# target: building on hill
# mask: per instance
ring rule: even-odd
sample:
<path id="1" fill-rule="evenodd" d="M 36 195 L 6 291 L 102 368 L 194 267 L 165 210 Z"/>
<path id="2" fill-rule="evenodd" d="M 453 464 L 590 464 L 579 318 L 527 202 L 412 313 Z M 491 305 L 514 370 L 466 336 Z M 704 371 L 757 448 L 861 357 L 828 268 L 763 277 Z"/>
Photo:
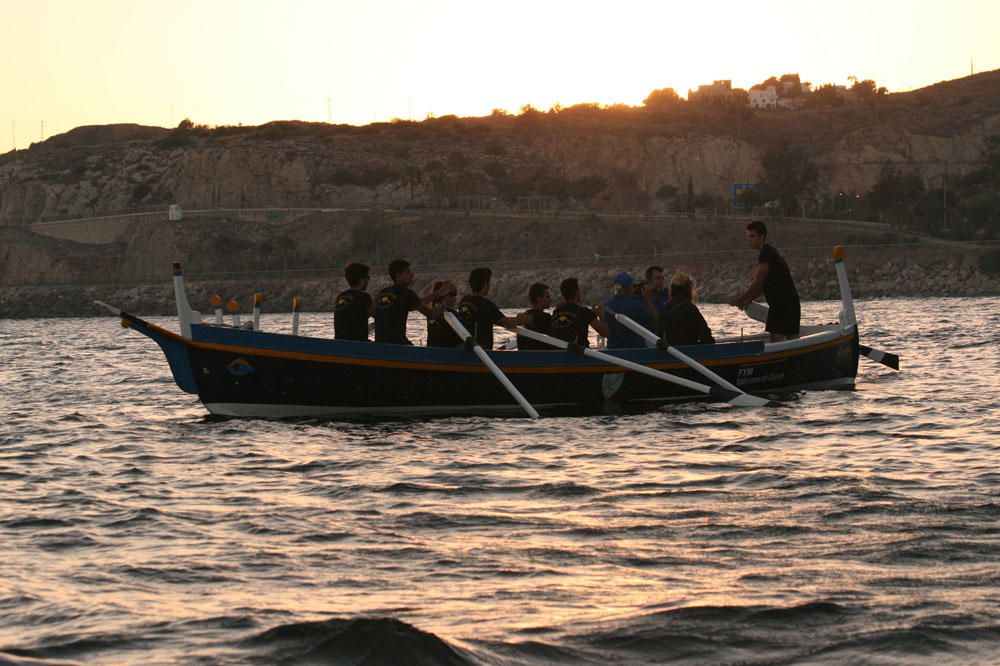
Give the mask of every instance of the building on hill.
<path id="1" fill-rule="evenodd" d="M 796 97 L 779 97 L 777 100 L 777 107 L 785 109 L 800 109 L 804 107 L 805 103 L 805 97 L 801 96 Z"/>
<path id="2" fill-rule="evenodd" d="M 724 105 L 732 103 L 734 98 L 731 80 L 716 80 L 711 84 L 705 84 L 699 85 L 698 90 L 688 90 L 688 102 L 694 102 L 722 104 Z"/>
<path id="3" fill-rule="evenodd" d="M 769 86 L 763 89 L 751 89 L 749 92 L 749 104 L 751 108 L 777 108 L 778 104 L 778 95 L 775 86 Z"/>

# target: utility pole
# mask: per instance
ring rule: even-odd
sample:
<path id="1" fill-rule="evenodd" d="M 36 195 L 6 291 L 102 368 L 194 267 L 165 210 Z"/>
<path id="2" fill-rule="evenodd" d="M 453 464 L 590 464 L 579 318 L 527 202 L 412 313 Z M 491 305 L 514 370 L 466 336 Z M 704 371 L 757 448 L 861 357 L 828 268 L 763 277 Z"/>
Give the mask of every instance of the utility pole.
<path id="1" fill-rule="evenodd" d="M 40 121 L 40 140 L 42 143 L 45 139 L 44 120 Z"/>

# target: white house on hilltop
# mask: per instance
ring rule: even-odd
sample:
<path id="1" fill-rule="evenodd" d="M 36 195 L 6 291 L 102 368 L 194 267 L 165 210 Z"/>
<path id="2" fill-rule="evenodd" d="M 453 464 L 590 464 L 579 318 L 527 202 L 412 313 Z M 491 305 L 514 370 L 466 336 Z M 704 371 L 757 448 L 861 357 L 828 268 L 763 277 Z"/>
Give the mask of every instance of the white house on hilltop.
<path id="1" fill-rule="evenodd" d="M 778 103 L 778 95 L 774 86 L 769 86 L 765 89 L 753 89 L 749 91 L 749 104 L 751 108 L 776 108 Z"/>

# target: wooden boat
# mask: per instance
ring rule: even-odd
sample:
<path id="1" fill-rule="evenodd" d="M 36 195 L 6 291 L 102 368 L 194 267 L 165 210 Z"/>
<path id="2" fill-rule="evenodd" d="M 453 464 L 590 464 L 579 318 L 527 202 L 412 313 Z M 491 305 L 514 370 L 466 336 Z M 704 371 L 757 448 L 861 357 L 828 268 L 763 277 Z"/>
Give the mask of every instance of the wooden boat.
<path id="1" fill-rule="evenodd" d="M 757 395 L 809 389 L 851 388 L 855 382 L 859 359 L 859 336 L 841 251 L 836 260 L 843 304 L 838 323 L 804 328 L 800 339 L 775 343 L 765 342 L 762 335 L 682 348 L 678 357 L 672 347 L 605 350 L 599 359 L 573 350 L 478 351 L 470 346 L 453 349 L 395 345 L 316 338 L 206 323 L 188 305 L 179 265 L 175 265 L 174 285 L 181 331 L 174 332 L 106 304 L 99 303 L 120 316 L 122 325 L 151 338 L 162 348 L 178 388 L 196 395 L 211 413 L 225 416 L 278 418 L 295 417 L 452 415 L 521 412 L 523 404 L 516 394 L 536 409 L 603 410 L 609 403 L 625 405 L 728 398 L 746 393 Z M 498 379 L 501 375 L 514 387 L 513 392 Z M 700 383 L 704 376 L 715 378 L 707 384 Z"/>

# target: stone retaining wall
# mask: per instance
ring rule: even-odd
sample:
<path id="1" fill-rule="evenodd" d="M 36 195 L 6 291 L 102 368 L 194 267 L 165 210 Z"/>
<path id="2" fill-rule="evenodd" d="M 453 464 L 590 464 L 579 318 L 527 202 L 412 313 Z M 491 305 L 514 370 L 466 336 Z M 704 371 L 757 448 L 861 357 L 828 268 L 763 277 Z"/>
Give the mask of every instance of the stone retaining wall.
<path id="1" fill-rule="evenodd" d="M 848 262 L 848 274 L 855 299 L 888 297 L 963 297 L 1000 295 L 1000 276 L 983 274 L 974 264 L 958 258 L 933 260 L 926 256 L 923 263 L 896 258 L 889 260 Z M 162 283 L 133 286 L 114 285 L 0 288 L 0 317 L 41 317 L 94 316 L 105 313 L 91 304 L 93 300 L 102 300 L 139 315 L 168 315 L 176 312 L 171 282 L 166 277 Z M 225 299 L 235 298 L 248 312 L 252 293 L 257 290 L 264 295 L 264 310 L 270 312 L 288 312 L 293 296 L 302 297 L 305 311 L 332 312 L 335 296 L 346 287 L 343 277 L 273 279 L 262 281 L 188 281 L 188 293 L 191 307 L 204 313 L 210 312 L 209 297 L 217 293 Z M 527 307 L 527 288 L 535 281 L 543 281 L 552 288 L 554 301 L 558 299 L 558 285 L 564 277 L 575 276 L 580 280 L 584 301 L 594 304 L 610 296 L 612 276 L 623 267 L 638 276 L 643 266 L 600 267 L 497 271 L 493 281 L 492 297 L 503 307 Z M 713 272 L 686 267 L 697 280 L 700 300 L 704 302 L 726 302 L 750 284 L 754 267 L 752 261 L 731 261 L 715 265 Z M 815 261 L 797 265 L 790 260 L 802 300 L 823 300 L 840 298 L 832 261 Z M 454 281 L 465 292 L 467 273 L 447 272 L 434 276 Z M 373 293 L 385 285 L 385 279 L 376 277 L 369 288 Z M 423 290 L 427 281 L 421 276 L 416 287 Z"/>

